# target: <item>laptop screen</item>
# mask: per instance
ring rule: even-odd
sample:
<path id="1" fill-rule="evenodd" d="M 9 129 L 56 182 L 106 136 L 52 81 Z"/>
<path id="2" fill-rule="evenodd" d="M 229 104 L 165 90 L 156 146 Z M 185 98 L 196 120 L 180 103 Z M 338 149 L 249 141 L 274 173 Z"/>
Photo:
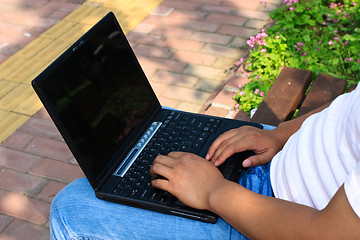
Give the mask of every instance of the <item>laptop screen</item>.
<path id="1" fill-rule="evenodd" d="M 56 63 L 49 74 L 39 81 L 43 92 L 45 92 L 48 104 L 59 118 L 59 122 L 64 126 L 72 142 L 76 147 L 92 176 L 98 177 L 119 149 L 139 125 L 144 125 L 144 121 L 148 118 L 150 113 L 160 106 L 128 44 L 123 34 L 111 17 L 106 23 L 93 29 L 79 41 L 77 45 L 73 45 Z"/>

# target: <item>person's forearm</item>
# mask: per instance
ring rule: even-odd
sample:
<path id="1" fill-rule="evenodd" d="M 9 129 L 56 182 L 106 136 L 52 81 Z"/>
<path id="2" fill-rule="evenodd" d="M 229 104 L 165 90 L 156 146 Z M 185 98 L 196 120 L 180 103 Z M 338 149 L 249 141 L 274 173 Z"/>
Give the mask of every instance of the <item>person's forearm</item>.
<path id="1" fill-rule="evenodd" d="M 240 232 L 251 239 L 290 239 L 294 240 L 299 239 L 352 239 L 353 235 L 359 237 L 359 221 L 358 217 L 352 210 L 350 206 L 347 202 L 343 187 L 338 192 L 325 210 L 320 211 L 310 207 L 275 198 L 259 195 L 232 182 L 227 182 L 213 193 L 209 200 L 210 210 L 216 213 Z"/>
<path id="2" fill-rule="evenodd" d="M 303 122 L 310 116 L 323 110 L 328 107 L 331 103 L 328 103 L 302 116 L 293 119 L 288 121 L 283 122 L 276 128 L 272 131 L 277 135 L 277 138 L 282 142 L 283 146 L 290 137 L 292 135 L 298 130 L 299 130 Z"/>

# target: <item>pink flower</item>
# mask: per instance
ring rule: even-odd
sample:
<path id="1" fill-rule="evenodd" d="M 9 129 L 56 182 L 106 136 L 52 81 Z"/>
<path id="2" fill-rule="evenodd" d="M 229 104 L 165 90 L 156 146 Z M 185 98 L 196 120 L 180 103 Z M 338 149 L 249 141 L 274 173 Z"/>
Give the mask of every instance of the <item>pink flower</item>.
<path id="1" fill-rule="evenodd" d="M 241 96 L 242 96 L 246 93 L 242 91 L 238 94 Z"/>
<path id="2" fill-rule="evenodd" d="M 348 41 L 345 41 L 343 44 L 344 46 L 348 44 Z"/>
<path id="3" fill-rule="evenodd" d="M 266 57 L 269 58 L 269 56 L 270 55 L 266 54 Z"/>
<path id="4" fill-rule="evenodd" d="M 259 76 L 256 76 L 255 79 L 259 79 Z"/>
<path id="5" fill-rule="evenodd" d="M 318 42 L 319 46 L 322 42 L 320 41 Z"/>
<path id="6" fill-rule="evenodd" d="M 322 26 L 323 24 L 324 26 L 328 24 L 326 22 L 322 22 Z"/>
<path id="7" fill-rule="evenodd" d="M 266 49 L 261 49 L 260 51 L 263 53 L 264 53 L 268 50 Z"/>
<path id="8" fill-rule="evenodd" d="M 294 9 L 294 7 L 290 7 L 290 9 L 288 10 L 293 11 Z"/>
<path id="9" fill-rule="evenodd" d="M 257 89 L 254 91 L 254 94 L 258 94 L 260 91 L 261 90 Z"/>
<path id="10" fill-rule="evenodd" d="M 349 60 L 351 63 L 354 59 L 353 58 L 349 58 Z"/>
<path id="11" fill-rule="evenodd" d="M 333 45 L 333 41 L 329 41 L 328 43 L 329 45 Z"/>
<path id="12" fill-rule="evenodd" d="M 302 56 L 306 56 L 307 54 L 305 51 L 302 55 Z"/>
<path id="13" fill-rule="evenodd" d="M 277 39 L 279 39 L 279 36 L 274 37 Z"/>
<path id="14" fill-rule="evenodd" d="M 264 92 L 260 92 L 260 96 L 263 97 L 264 96 Z"/>
<path id="15" fill-rule="evenodd" d="M 240 84 L 239 83 L 238 88 L 242 88 L 242 84 Z"/>
<path id="16" fill-rule="evenodd" d="M 252 65 L 251 61 L 249 64 L 248 62 L 248 66 L 252 66 Z"/>

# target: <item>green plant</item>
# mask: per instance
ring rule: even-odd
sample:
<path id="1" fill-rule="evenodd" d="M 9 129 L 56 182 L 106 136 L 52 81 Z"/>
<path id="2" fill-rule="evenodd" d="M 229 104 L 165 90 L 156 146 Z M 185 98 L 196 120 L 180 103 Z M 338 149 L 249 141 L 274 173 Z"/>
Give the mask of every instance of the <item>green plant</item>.
<path id="1" fill-rule="evenodd" d="M 360 13 L 359 0 L 350 1 L 346 0 L 341 1 L 317 0 L 285 0 L 283 6 L 275 10 L 270 16 L 276 23 L 266 31 L 262 30 L 256 37 L 250 37 L 248 43 L 252 48 L 248 60 L 242 63 L 250 73 L 250 82 L 244 86 L 241 86 L 239 93 L 234 98 L 237 103 L 236 108 L 248 112 L 259 105 L 284 66 L 312 70 L 314 78 L 320 72 L 347 80 L 349 84 L 355 84 L 359 82 L 360 76 Z"/>

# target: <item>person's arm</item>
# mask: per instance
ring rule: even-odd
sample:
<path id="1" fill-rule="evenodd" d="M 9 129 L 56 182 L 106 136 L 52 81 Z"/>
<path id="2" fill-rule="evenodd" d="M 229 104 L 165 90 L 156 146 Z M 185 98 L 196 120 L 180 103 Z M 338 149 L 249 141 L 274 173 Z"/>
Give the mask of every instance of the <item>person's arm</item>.
<path id="1" fill-rule="evenodd" d="M 269 163 L 276 153 L 281 150 L 284 145 L 291 135 L 295 133 L 301 126 L 305 119 L 314 114 L 321 111 L 330 105 L 329 103 L 302 116 L 282 123 L 276 128 L 272 130 L 262 130 L 257 128 L 246 126 L 231 130 L 219 136 L 213 143 L 209 149 L 206 159 L 209 160 L 217 166 L 221 164 L 229 157 L 235 153 L 250 150 L 256 154 L 243 161 L 243 167 L 250 167 L 259 165 Z"/>
<path id="2" fill-rule="evenodd" d="M 175 196 L 186 205 L 200 209 L 206 209 L 216 213 L 235 228 L 251 239 L 289 239 L 293 240 L 300 239 L 360 239 L 360 219 L 354 212 L 347 200 L 343 186 L 339 189 L 326 208 L 320 211 L 306 206 L 282 200 L 257 194 L 237 184 L 224 179 L 219 170 L 210 162 L 198 156 L 188 153 L 174 152 L 166 156 L 157 156 L 150 171 L 153 176 L 160 175 L 166 179 L 154 179 L 151 185 L 169 192 Z"/>

